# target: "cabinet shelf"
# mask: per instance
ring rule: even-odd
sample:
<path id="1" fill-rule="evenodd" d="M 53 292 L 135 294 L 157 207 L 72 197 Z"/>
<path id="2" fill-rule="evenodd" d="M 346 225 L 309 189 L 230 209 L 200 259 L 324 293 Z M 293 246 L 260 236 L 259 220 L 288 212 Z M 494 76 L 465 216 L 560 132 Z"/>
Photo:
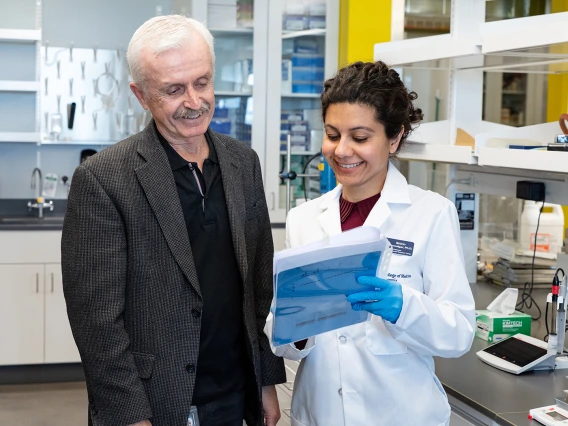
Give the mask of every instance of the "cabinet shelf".
<path id="1" fill-rule="evenodd" d="M 285 98 L 320 98 L 321 96 L 321 94 L 315 93 L 291 93 L 287 94 L 282 94 L 282 97 Z"/>
<path id="2" fill-rule="evenodd" d="M 291 154 L 292 156 L 296 155 L 305 156 L 312 156 L 321 152 L 319 151 L 292 151 Z M 280 155 L 286 155 L 286 151 L 280 151 Z"/>
<path id="3" fill-rule="evenodd" d="M 0 92 L 4 92 L 8 91 L 13 92 L 36 92 L 40 90 L 40 86 L 39 82 L 35 81 L 0 81 Z"/>
<path id="4" fill-rule="evenodd" d="M 415 68 L 444 69 L 458 70 L 463 69 L 499 72 L 508 72 L 508 70 L 539 73 L 555 73 L 557 69 L 543 70 L 542 66 L 550 64 L 568 64 L 568 55 L 549 52 L 547 48 L 565 43 L 566 37 L 565 23 L 568 18 L 568 12 L 562 12 L 494 22 L 485 22 L 479 25 L 479 33 L 474 36 L 455 37 L 451 34 L 447 34 L 374 44 L 374 58 L 383 60 L 393 66 L 411 66 Z M 503 58 L 502 64 L 495 60 L 477 65 L 452 65 L 451 61 L 440 61 L 434 65 L 429 61 L 458 58 L 467 56 Z"/>
<path id="5" fill-rule="evenodd" d="M 478 149 L 478 164 L 481 166 L 488 166 L 527 170 L 568 174 L 568 153 L 553 151 L 522 150 L 503 148 L 494 148 L 482 147 Z"/>
<path id="6" fill-rule="evenodd" d="M 253 33 L 253 29 L 251 28 L 212 28 L 214 29 L 210 29 L 210 31 L 215 37 L 218 36 L 223 36 L 228 35 L 226 36 L 235 35 L 252 35 Z"/>
<path id="7" fill-rule="evenodd" d="M 456 164 L 476 164 L 476 160 L 470 147 L 441 144 L 419 143 L 407 141 L 398 155 L 398 158 L 402 160 L 417 161 L 438 162 Z"/>
<path id="8" fill-rule="evenodd" d="M 325 36 L 326 34 L 326 29 L 307 29 L 309 30 L 293 31 L 286 31 L 286 30 L 282 32 L 282 39 L 289 39 L 307 36 Z"/>
<path id="9" fill-rule="evenodd" d="M 33 132 L 0 132 L 0 142 L 13 142 L 38 143 L 40 140 L 40 134 Z"/>
<path id="10" fill-rule="evenodd" d="M 253 95 L 252 92 L 245 92 L 227 91 L 215 91 L 215 95 L 218 96 L 226 96 L 249 97 Z"/>
<path id="11" fill-rule="evenodd" d="M 51 140 L 46 140 L 41 142 L 41 145 L 90 145 L 105 146 L 114 145 L 118 141 L 81 141 Z"/>
<path id="12" fill-rule="evenodd" d="M 0 42 L 9 42 L 32 43 L 41 40 L 41 30 L 31 30 L 9 29 L 0 29 Z"/>

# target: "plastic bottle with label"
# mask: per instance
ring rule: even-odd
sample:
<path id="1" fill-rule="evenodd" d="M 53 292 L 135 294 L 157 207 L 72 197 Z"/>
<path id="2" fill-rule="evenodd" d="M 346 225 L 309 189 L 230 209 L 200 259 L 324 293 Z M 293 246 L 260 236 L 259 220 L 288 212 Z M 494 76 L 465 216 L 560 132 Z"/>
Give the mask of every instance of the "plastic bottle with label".
<path id="1" fill-rule="evenodd" d="M 545 203 L 540 219 L 536 244 L 537 251 L 553 253 L 558 253 L 561 249 L 563 244 L 564 228 L 564 214 L 561 205 Z M 520 225 L 519 240 L 520 248 L 526 250 L 534 250 L 535 236 L 540 209 L 543 203 L 533 201 L 525 200 Z"/>

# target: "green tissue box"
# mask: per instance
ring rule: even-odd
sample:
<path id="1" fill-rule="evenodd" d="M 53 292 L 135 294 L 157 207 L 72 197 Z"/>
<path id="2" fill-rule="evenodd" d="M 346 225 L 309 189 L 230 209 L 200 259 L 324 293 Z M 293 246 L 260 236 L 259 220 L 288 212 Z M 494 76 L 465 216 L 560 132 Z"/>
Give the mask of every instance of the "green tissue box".
<path id="1" fill-rule="evenodd" d="M 476 310 L 476 329 L 475 336 L 489 342 L 495 342 L 515 334 L 522 333 L 520 334 L 530 335 L 531 325 L 531 316 L 520 312 L 516 311 L 509 315 L 506 315 L 485 310 Z"/>

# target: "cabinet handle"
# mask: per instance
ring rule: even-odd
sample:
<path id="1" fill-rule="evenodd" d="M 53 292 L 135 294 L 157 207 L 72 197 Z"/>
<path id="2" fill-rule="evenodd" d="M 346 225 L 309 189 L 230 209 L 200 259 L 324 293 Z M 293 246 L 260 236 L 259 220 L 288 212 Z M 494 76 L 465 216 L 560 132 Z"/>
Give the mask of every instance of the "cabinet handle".
<path id="1" fill-rule="evenodd" d="M 274 211 L 275 209 L 275 193 L 273 192 L 271 192 L 271 200 L 272 198 L 271 206 L 271 210 Z"/>
<path id="2" fill-rule="evenodd" d="M 39 273 L 36 273 L 36 293 L 39 293 Z"/>
<path id="3" fill-rule="evenodd" d="M 51 293 L 54 293 L 54 273 L 51 273 Z"/>

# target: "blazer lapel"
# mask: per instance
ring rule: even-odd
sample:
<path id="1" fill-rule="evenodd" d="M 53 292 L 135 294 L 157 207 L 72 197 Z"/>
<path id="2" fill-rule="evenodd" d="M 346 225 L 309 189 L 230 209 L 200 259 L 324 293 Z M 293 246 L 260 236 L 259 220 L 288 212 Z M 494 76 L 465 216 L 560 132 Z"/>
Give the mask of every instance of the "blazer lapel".
<path id="1" fill-rule="evenodd" d="M 172 171 L 165 151 L 162 149 L 156 133 L 155 125 L 153 121 L 144 129 L 145 135 L 138 147 L 138 152 L 147 162 L 134 170 L 157 219 L 171 251 L 180 268 L 195 290 L 201 296 L 198 280 L 186 226 Z"/>
<path id="2" fill-rule="evenodd" d="M 245 184 L 242 180 L 239 170 L 239 164 L 244 164 L 236 155 L 236 153 L 231 151 L 225 142 L 221 141 L 214 132 L 207 130 L 215 148 L 219 161 L 231 231 L 233 244 L 243 283 L 246 283 L 248 268 L 246 249 L 245 232 L 246 211 L 245 210 L 245 199 L 243 189 Z"/>

